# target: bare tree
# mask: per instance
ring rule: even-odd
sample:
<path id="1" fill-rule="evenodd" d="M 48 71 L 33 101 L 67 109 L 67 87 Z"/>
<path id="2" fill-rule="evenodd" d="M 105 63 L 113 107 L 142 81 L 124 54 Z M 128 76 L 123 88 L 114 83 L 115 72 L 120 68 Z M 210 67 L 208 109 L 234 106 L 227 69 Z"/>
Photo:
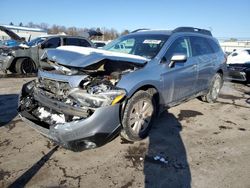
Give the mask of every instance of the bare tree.
<path id="1" fill-rule="evenodd" d="M 90 30 L 95 30 L 102 33 L 104 35 L 93 38 L 96 40 L 102 40 L 106 41 L 109 40 L 113 40 L 119 36 L 122 35 L 128 34 L 130 32 L 127 30 L 125 30 L 120 33 L 115 29 L 113 28 L 109 29 L 105 27 L 99 28 L 100 27 L 95 28 L 95 27 L 90 28 L 80 27 L 82 28 L 72 27 L 67 27 L 59 25 L 53 24 L 51 27 L 49 24 L 45 23 L 36 24 L 32 22 L 30 22 L 25 26 L 33 28 L 41 28 L 47 30 L 49 34 L 67 33 L 68 34 L 74 36 L 85 36 L 84 32 L 85 33 Z M 13 24 L 11 21 L 10 25 Z"/>
<path id="2" fill-rule="evenodd" d="M 47 23 L 40 23 L 39 28 L 43 29 L 48 30 L 49 26 Z"/>
<path id="3" fill-rule="evenodd" d="M 123 30 L 121 33 L 121 35 L 126 35 L 130 33 L 130 31 L 126 29 L 127 30 Z"/>
<path id="4" fill-rule="evenodd" d="M 77 28 L 75 27 L 69 27 L 67 30 L 67 34 L 74 36 L 77 36 L 78 35 Z"/>
<path id="5" fill-rule="evenodd" d="M 54 26 L 53 24 L 51 28 L 49 28 L 48 33 L 51 34 L 58 34 L 60 32 L 59 27 L 59 26 L 54 24 Z"/>

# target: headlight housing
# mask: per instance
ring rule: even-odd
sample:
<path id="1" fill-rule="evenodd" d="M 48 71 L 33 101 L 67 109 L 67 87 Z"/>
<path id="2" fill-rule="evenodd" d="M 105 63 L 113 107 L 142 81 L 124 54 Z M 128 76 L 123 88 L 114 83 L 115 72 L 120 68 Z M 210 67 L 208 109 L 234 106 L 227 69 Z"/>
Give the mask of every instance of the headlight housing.
<path id="1" fill-rule="evenodd" d="M 6 56 L 14 56 L 15 55 L 15 51 L 13 50 L 10 50 L 6 51 L 2 51 L 1 55 Z"/>
<path id="2" fill-rule="evenodd" d="M 110 105 L 114 105 L 118 103 L 125 97 L 126 93 L 126 91 L 121 89 L 113 90 L 107 90 L 107 91 L 94 94 L 87 93 L 86 90 L 84 90 L 77 88 L 73 88 L 75 89 L 70 90 L 69 95 L 71 97 L 80 103 L 81 105 L 93 108 L 97 108 Z"/>

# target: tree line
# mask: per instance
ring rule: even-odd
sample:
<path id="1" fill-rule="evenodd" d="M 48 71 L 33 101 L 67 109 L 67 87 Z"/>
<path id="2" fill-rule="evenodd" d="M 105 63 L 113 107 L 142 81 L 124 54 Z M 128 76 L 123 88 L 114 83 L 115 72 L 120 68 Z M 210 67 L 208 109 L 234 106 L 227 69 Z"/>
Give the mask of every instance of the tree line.
<path id="1" fill-rule="evenodd" d="M 105 40 L 103 41 L 113 40 L 118 37 L 122 35 L 128 34 L 131 31 L 127 30 L 123 30 L 122 32 L 118 32 L 116 29 L 112 28 L 100 27 L 102 28 L 94 28 L 96 27 L 91 28 L 81 27 L 82 28 L 76 27 L 67 27 L 60 25 L 55 25 L 57 24 L 50 25 L 46 23 L 41 23 L 39 24 L 31 22 L 24 24 L 22 22 L 17 25 L 21 26 L 33 28 L 40 28 L 45 30 L 49 33 L 47 34 L 56 34 L 63 33 L 74 36 L 79 36 L 83 35 L 83 33 L 89 30 L 94 30 L 99 31 L 104 34 L 102 35 L 104 36 L 95 37 L 94 40 Z M 13 22 L 10 22 L 10 25 L 14 25 Z"/>

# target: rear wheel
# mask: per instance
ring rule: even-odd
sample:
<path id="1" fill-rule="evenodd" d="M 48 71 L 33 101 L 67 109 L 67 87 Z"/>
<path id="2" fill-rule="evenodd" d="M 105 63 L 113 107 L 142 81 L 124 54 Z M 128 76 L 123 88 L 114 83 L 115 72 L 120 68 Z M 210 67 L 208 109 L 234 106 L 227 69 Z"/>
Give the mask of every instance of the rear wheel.
<path id="1" fill-rule="evenodd" d="M 216 73 L 212 80 L 212 81 L 209 91 L 206 95 L 202 96 L 201 97 L 202 100 L 209 103 L 213 103 L 216 102 L 217 99 L 219 95 L 219 93 L 222 87 L 223 83 L 222 75 L 220 73 Z"/>
<path id="2" fill-rule="evenodd" d="M 146 91 L 139 91 L 133 95 L 128 101 L 125 107 L 125 109 L 122 118 L 122 123 L 123 129 L 121 132 L 121 136 L 127 140 L 131 141 L 135 141 L 140 140 L 146 137 L 148 134 L 151 128 L 155 115 L 156 107 L 155 102 L 151 94 Z"/>
<path id="3" fill-rule="evenodd" d="M 15 66 L 15 68 L 16 72 L 22 74 L 31 73 L 35 73 L 37 71 L 35 63 L 30 59 L 28 58 L 19 58 L 21 59 L 17 59 Z"/>

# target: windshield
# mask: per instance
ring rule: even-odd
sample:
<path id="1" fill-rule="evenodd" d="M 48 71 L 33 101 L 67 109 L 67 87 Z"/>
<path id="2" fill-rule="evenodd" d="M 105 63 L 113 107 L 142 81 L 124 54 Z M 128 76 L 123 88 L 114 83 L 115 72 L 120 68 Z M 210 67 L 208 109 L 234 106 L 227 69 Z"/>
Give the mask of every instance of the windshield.
<path id="1" fill-rule="evenodd" d="M 103 49 L 111 51 L 119 52 L 136 55 L 142 56 L 151 59 L 155 57 L 169 37 L 170 36 L 165 35 L 155 34 L 156 35 L 150 34 L 142 34 L 140 35 L 136 34 L 134 35 L 128 35 L 117 39 L 103 47 Z"/>
<path id="2" fill-rule="evenodd" d="M 28 46 L 34 46 L 39 44 L 45 40 L 46 40 L 46 37 L 39 37 L 37 38 L 36 38 L 27 43 Z"/>

